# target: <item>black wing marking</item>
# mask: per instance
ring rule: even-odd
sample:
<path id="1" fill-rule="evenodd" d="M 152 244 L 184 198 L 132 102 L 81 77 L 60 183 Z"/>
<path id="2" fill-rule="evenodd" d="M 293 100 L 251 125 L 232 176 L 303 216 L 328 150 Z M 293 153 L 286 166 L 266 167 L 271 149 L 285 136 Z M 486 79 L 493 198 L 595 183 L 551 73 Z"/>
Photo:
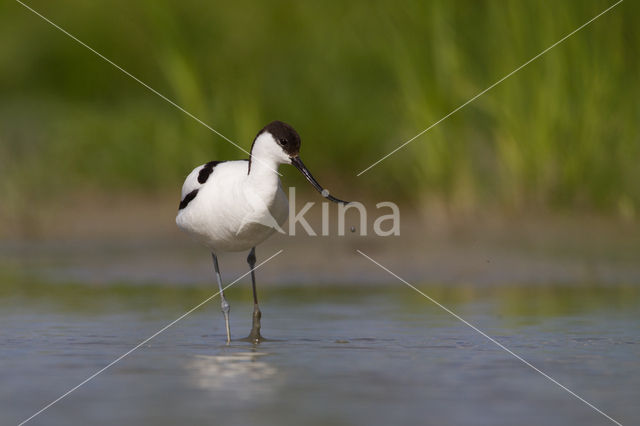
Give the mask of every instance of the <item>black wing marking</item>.
<path id="1" fill-rule="evenodd" d="M 198 177 L 198 181 L 200 184 L 204 184 L 207 180 L 215 167 L 216 166 L 225 161 L 211 161 L 207 163 L 203 166 L 203 167 L 199 172 Z"/>
<path id="2" fill-rule="evenodd" d="M 194 190 L 188 193 L 180 203 L 179 206 L 179 210 L 186 208 L 189 203 L 195 198 L 199 190 L 198 189 L 194 189 Z"/>

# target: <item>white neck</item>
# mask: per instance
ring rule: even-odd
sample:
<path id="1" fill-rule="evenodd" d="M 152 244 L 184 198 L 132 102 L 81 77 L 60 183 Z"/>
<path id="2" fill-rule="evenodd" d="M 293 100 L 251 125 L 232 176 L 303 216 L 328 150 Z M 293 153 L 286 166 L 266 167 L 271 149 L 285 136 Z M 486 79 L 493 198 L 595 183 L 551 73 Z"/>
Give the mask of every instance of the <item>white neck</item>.
<path id="1" fill-rule="evenodd" d="M 279 164 L 285 162 L 282 152 L 272 139 L 270 135 L 261 135 L 255 142 L 251 154 L 250 166 L 248 179 L 252 182 L 252 186 L 259 188 L 263 191 L 275 194 L 279 185 L 279 179 L 278 170 Z"/>

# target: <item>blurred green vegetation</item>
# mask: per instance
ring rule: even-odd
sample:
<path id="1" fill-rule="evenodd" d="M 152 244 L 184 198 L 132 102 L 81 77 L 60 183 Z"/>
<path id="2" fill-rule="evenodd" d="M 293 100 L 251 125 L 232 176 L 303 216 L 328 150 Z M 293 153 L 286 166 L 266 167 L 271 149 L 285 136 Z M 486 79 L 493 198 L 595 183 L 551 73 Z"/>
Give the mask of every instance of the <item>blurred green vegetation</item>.
<path id="1" fill-rule="evenodd" d="M 29 5 L 247 149 L 259 128 L 275 118 L 292 123 L 303 137 L 303 158 L 321 181 L 340 182 L 342 197 L 376 196 L 422 203 L 435 198 L 452 207 L 474 208 L 488 204 L 515 211 L 533 207 L 582 209 L 632 217 L 640 204 L 640 31 L 637 24 L 640 4 L 628 0 L 362 176 L 357 173 L 612 4 L 601 0 L 549 2 L 516 0 L 297 2 L 210 2 L 161 0 L 92 2 L 30 0 Z M 212 159 L 243 158 L 247 156 L 15 2 L 0 3 L 0 185 L 5 213 L 17 214 L 37 200 L 46 200 L 80 189 L 105 192 L 149 190 L 175 193 L 191 168 Z"/>
<path id="2" fill-rule="evenodd" d="M 519 326 L 535 319 L 579 314 L 614 308 L 620 312 L 637 311 L 640 306 L 640 288 L 632 284 L 605 286 L 585 282 L 577 285 L 517 285 L 503 286 L 449 285 L 422 283 L 419 287 L 447 306 L 459 307 L 478 302 L 495 303 L 499 315 L 509 321 L 516 320 Z M 177 307 L 181 310 L 187 310 L 216 293 L 209 283 L 186 287 L 160 285 L 152 283 L 141 284 L 113 283 L 107 286 L 93 286 L 78 282 L 58 282 L 39 279 L 18 273 L 12 274 L 0 270 L 0 306 L 22 306 L 26 303 L 38 302 L 67 311 L 86 314 L 95 314 L 121 309 L 125 306 L 134 306 L 136 312 L 152 311 L 161 308 Z M 424 312 L 426 301 L 405 290 L 388 290 L 395 287 L 364 287 L 326 284 L 308 285 L 272 288 L 261 297 L 266 305 L 272 300 L 276 303 L 309 304 L 328 303 L 357 304 L 368 298 L 375 297 L 396 301 L 407 308 L 397 315 L 405 317 Z M 228 297 L 238 300 L 251 300 L 251 286 L 239 285 L 225 292 Z"/>

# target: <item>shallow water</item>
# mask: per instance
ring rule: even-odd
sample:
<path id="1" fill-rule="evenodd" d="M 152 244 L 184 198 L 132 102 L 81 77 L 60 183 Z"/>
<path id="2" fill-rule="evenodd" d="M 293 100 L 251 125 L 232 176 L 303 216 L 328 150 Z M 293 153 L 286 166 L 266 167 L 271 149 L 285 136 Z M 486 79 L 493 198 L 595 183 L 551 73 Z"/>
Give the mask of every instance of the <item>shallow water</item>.
<path id="1" fill-rule="evenodd" d="M 33 425 L 104 424 L 219 424 L 223 425 L 342 424 L 604 425 L 613 423 L 400 282 L 371 290 L 343 285 L 298 288 L 262 289 L 263 334 L 272 340 L 256 346 L 236 341 L 227 346 L 217 297 L 32 420 Z M 640 314 L 640 290 L 626 286 L 499 287 L 480 292 L 464 287 L 449 289 L 421 284 L 424 291 L 623 424 L 633 424 L 640 415 Z M 26 284 L 20 292 L 4 292 L 0 298 L 0 384 L 0 424 L 17 424 L 212 294 L 208 289 L 172 289 L 150 286 L 131 290 L 125 284 L 113 289 Z M 250 329 L 250 293 L 243 287 L 229 289 L 233 338 L 242 338 Z"/>

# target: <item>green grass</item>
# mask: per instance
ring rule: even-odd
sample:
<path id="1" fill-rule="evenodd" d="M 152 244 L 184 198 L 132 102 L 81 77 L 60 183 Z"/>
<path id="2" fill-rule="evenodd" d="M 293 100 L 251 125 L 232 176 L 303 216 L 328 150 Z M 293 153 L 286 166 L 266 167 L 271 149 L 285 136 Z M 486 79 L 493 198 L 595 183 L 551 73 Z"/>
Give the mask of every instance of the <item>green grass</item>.
<path id="1" fill-rule="evenodd" d="M 521 1 L 295 2 L 208 2 L 163 0 L 55 3 L 32 0 L 29 4 L 247 149 L 258 129 L 273 118 L 291 122 L 303 136 L 303 157 L 315 173 L 352 190 L 349 194 L 414 201 L 444 200 L 451 208 L 478 208 L 489 204 L 512 212 L 533 207 L 595 210 L 632 217 L 640 204 L 640 109 L 638 3 L 626 1 L 363 176 L 354 175 L 609 6 L 613 1 Z M 173 192 L 193 166 L 212 159 L 246 157 L 241 152 L 59 32 L 13 1 L 0 4 L 0 188 L 4 196 L 0 209 L 16 215 L 35 199 L 48 200 L 77 187 L 107 192 L 146 189 Z"/>

